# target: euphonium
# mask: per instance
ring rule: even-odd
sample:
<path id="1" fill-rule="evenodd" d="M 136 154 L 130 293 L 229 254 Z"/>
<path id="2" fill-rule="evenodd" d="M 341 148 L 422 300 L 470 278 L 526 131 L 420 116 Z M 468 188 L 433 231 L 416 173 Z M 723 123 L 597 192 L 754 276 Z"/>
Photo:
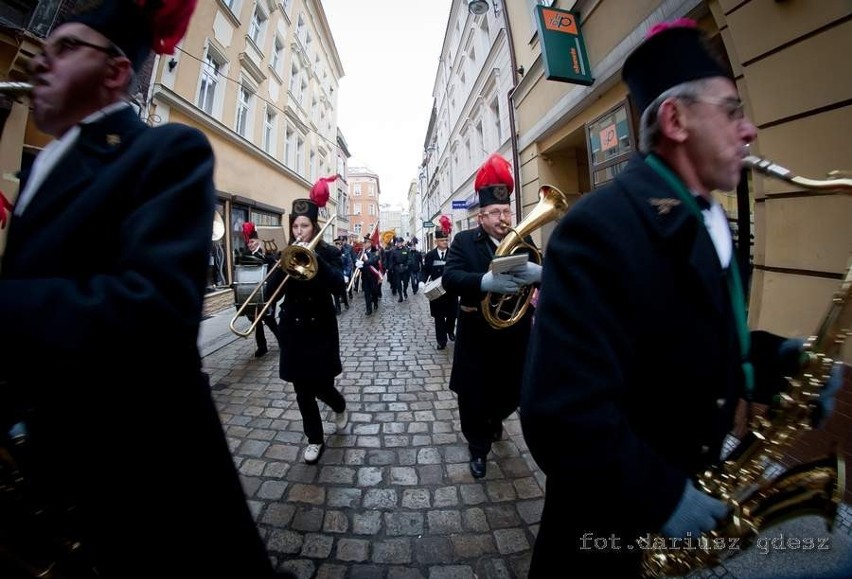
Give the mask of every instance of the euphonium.
<path id="1" fill-rule="evenodd" d="M 852 262 L 849 263 L 845 277 L 816 333 L 806 340 L 798 373 L 788 379 L 788 386 L 766 415 L 753 418 L 748 432 L 723 462 L 699 475 L 697 485 L 705 492 L 726 503 L 731 508 L 728 517 L 715 529 L 690 542 L 689 548 L 677 549 L 662 537 L 650 537 L 643 552 L 643 572 L 646 577 L 685 575 L 692 571 L 716 565 L 750 545 L 763 530 L 785 520 L 807 514 L 818 514 L 832 524 L 845 488 L 845 464 L 843 458 L 835 453 L 823 458 L 797 466 L 772 479 L 766 479 L 767 466 L 780 460 L 794 439 L 802 432 L 810 429 L 815 401 L 827 383 L 834 363 L 841 359 L 844 341 L 852 332 Z M 779 166 L 756 157 L 745 159 L 746 165 L 776 178 L 780 178 L 808 189 L 852 193 L 852 180 L 843 178 L 820 180 L 802 178 Z M 738 543 L 735 551 L 725 548 L 732 539 Z"/>
<path id="2" fill-rule="evenodd" d="M 541 264 L 541 254 L 538 249 L 523 240 L 527 235 L 546 224 L 561 217 L 568 209 L 568 198 L 558 189 L 549 185 L 542 185 L 539 191 L 539 202 L 527 216 L 514 228 L 509 227 L 509 232 L 503 239 L 495 251 L 494 258 L 503 257 L 514 253 L 519 249 L 525 248 L 531 250 L 534 262 Z M 517 295 L 487 293 L 481 303 L 483 318 L 495 329 L 507 328 L 518 322 L 525 314 L 529 306 L 533 293 L 531 286 L 523 286 Z"/>
<path id="3" fill-rule="evenodd" d="M 335 214 L 328 221 L 307 245 L 292 244 L 285 247 L 279 259 L 241 306 L 231 320 L 229 326 L 232 332 L 242 337 L 248 337 L 261 321 L 267 311 L 276 301 L 285 284 L 292 278 L 301 281 L 309 280 L 316 276 L 318 269 L 318 263 L 315 251 L 316 247 L 322 239 L 324 233 L 336 218 Z M 236 321 L 246 313 L 246 309 L 251 305 L 255 295 L 260 291 L 269 278 L 279 267 L 287 274 L 256 315 L 254 320 L 246 331 L 236 329 Z"/>

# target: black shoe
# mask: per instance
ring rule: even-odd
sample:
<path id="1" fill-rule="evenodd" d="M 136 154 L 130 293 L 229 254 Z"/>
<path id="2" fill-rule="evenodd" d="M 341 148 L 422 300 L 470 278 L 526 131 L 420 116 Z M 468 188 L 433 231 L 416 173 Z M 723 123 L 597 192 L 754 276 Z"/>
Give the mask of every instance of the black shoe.
<path id="1" fill-rule="evenodd" d="M 469 463 L 470 471 L 473 477 L 477 479 L 485 477 L 486 473 L 486 462 L 484 458 L 472 458 Z"/>
<path id="2" fill-rule="evenodd" d="M 368 316 L 372 315 L 373 312 L 371 310 L 367 310 L 365 315 Z"/>
<path id="3" fill-rule="evenodd" d="M 448 331 L 447 336 L 450 341 L 454 341 L 455 339 L 455 335 L 453 332 L 449 332 Z"/>
<path id="4" fill-rule="evenodd" d="M 404 299 L 400 296 L 398 300 L 398 301 L 400 304 L 403 300 Z"/>
<path id="5" fill-rule="evenodd" d="M 442 343 L 438 343 L 437 346 L 437 350 L 442 350 L 446 348 L 446 344 Z"/>
<path id="6" fill-rule="evenodd" d="M 258 358 L 263 356 L 268 353 L 268 347 L 266 346 L 260 346 L 256 351 L 254 354 L 254 357 Z"/>

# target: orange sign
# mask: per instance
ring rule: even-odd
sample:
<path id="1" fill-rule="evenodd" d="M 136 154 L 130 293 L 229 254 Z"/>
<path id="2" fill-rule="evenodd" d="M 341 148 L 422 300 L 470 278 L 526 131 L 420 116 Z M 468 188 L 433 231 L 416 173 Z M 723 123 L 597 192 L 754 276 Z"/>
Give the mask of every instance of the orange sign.
<path id="1" fill-rule="evenodd" d="M 575 17 L 571 14 L 564 11 L 559 11 L 546 8 L 542 9 L 545 25 L 548 30 L 570 34 L 575 36 L 579 34 Z"/>
<path id="2" fill-rule="evenodd" d="M 615 124 L 611 124 L 601 130 L 599 134 L 601 145 L 601 150 L 604 151 L 616 147 L 618 144 L 618 139 Z"/>

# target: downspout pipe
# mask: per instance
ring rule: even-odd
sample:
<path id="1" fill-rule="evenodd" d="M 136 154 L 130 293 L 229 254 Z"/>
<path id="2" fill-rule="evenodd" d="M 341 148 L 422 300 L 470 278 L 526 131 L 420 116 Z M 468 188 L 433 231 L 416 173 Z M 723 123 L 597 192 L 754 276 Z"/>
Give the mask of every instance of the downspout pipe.
<path id="1" fill-rule="evenodd" d="M 501 2 L 504 25 L 506 32 L 508 46 L 510 59 L 512 86 L 507 93 L 507 97 L 510 131 L 510 139 L 512 150 L 512 156 L 513 170 L 516 182 L 516 224 L 522 220 L 522 200 L 520 192 L 522 188 L 517 134 L 513 100 L 514 94 L 518 86 L 517 72 L 518 68 L 516 55 L 514 47 L 512 30 L 506 2 L 502 0 L 493 0 L 493 2 Z"/>

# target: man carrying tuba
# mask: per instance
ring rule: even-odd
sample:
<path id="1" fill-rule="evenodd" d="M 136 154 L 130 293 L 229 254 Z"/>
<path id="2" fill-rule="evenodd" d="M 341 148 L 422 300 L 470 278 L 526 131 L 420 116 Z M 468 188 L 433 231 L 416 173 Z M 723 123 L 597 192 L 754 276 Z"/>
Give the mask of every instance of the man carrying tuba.
<path id="1" fill-rule="evenodd" d="M 514 185 L 508 162 L 497 153 L 487 159 L 476 175 L 475 184 L 480 206 L 479 225 L 476 229 L 459 232 L 455 237 L 447 255 L 442 280 L 447 293 L 460 296 L 460 306 L 450 387 L 458 396 L 461 427 L 470 451 L 470 471 L 475 479 L 486 475 L 486 459 L 492 443 L 502 437 L 502 423 L 518 406 L 520 384 L 532 315 L 528 310 L 517 323 L 506 329 L 496 329 L 487 322 L 481 309 L 484 296 L 488 294 L 517 294 L 522 287 L 540 281 L 541 269 L 536 263 L 525 262 L 520 268 L 502 273 L 492 273 L 490 266 L 498 246 L 510 230 L 512 215 L 510 198 Z M 535 250 L 524 248 L 531 253 Z"/>

